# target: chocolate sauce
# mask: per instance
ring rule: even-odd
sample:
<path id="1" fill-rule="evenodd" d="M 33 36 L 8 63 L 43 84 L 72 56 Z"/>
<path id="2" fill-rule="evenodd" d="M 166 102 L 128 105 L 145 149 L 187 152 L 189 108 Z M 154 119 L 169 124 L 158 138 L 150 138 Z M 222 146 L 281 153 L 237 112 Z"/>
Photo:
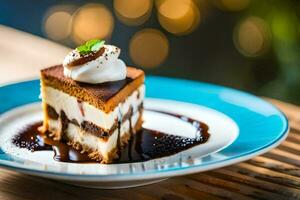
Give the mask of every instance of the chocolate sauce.
<path id="1" fill-rule="evenodd" d="M 59 117 L 59 115 L 54 108 L 48 105 L 46 107 L 47 113 L 49 118 L 52 119 L 57 120 Z"/>
<path id="2" fill-rule="evenodd" d="M 176 114 L 160 111 L 155 110 L 151 110 L 151 111 L 165 114 L 173 116 L 192 124 L 196 128 L 195 137 L 193 138 L 174 135 L 161 132 L 153 130 L 143 128 L 136 133 L 132 133 L 131 121 L 130 117 L 130 128 L 131 138 L 127 146 L 123 149 L 121 151 L 119 155 L 119 159 L 115 162 L 120 163 L 140 162 L 163 157 L 172 155 L 188 149 L 195 146 L 206 142 L 209 138 L 210 134 L 208 133 L 209 127 L 204 123 L 194 119 L 184 116 Z"/>
<path id="3" fill-rule="evenodd" d="M 51 145 L 45 143 L 43 138 L 38 129 L 38 128 L 42 126 L 42 122 L 38 122 L 31 125 L 29 125 L 23 129 L 22 128 L 21 132 L 12 139 L 13 144 L 20 148 L 25 148 L 33 152 L 33 151 L 50 150 L 52 149 Z"/>
<path id="4" fill-rule="evenodd" d="M 21 148 L 25 148 L 33 152 L 36 151 L 40 151 L 51 150 L 55 153 L 53 159 L 57 161 L 68 162 L 91 162 L 90 158 L 85 154 L 81 154 L 80 151 L 77 150 L 63 142 L 52 140 L 54 139 L 48 138 L 46 133 L 41 133 L 38 129 L 42 126 L 42 122 L 39 122 L 29 125 L 22 130 L 19 134 L 14 137 L 12 141 L 17 147 Z"/>
<path id="5" fill-rule="evenodd" d="M 114 161 L 117 163 L 124 163 L 139 162 L 172 155 L 200 144 L 204 143 L 209 139 L 208 126 L 202 122 L 180 115 L 159 111 L 153 111 L 171 115 L 192 124 L 196 127 L 195 137 L 191 138 L 173 135 L 153 130 L 143 128 L 136 133 L 133 133 L 133 129 L 131 123 L 131 117 L 129 117 L 130 123 L 130 129 L 131 137 L 127 146 L 119 152 L 119 159 Z M 55 141 L 50 138 L 47 138 L 45 134 L 39 132 L 38 129 L 43 123 L 39 122 L 28 126 L 24 129 L 13 139 L 13 143 L 20 148 L 26 148 L 31 151 L 52 150 L 54 151 L 54 158 L 56 161 L 67 162 L 74 162 L 78 163 L 83 162 L 96 162 L 89 158 L 87 154 L 83 153 L 69 146 L 63 141 Z M 120 133 L 121 119 L 118 122 L 118 145 L 120 148 Z M 61 113 L 62 117 L 65 113 Z"/>
<path id="6" fill-rule="evenodd" d="M 54 155 L 53 159 L 57 161 L 64 162 L 80 163 L 93 162 L 88 156 L 87 154 L 83 154 L 79 152 L 81 151 L 74 149 L 76 148 L 71 147 L 65 143 L 56 141 L 51 144 L 52 146 L 52 150 L 54 151 Z"/>

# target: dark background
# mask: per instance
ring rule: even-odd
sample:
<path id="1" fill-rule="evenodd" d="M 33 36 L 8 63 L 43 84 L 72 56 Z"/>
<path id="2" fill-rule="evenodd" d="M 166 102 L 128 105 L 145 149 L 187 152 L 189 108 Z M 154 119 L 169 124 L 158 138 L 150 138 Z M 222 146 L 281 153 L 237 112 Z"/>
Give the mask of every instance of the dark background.
<path id="1" fill-rule="evenodd" d="M 95 3 L 106 6 L 111 12 L 114 18 L 114 29 L 107 41 L 118 46 L 122 49 L 121 58 L 129 65 L 137 65 L 129 53 L 130 40 L 135 33 L 145 28 L 153 28 L 159 30 L 167 37 L 169 44 L 169 53 L 166 59 L 155 67 L 142 66 L 148 74 L 152 74 L 189 79 L 219 84 L 245 90 L 258 95 L 273 97 L 300 105 L 300 41 L 300 25 L 299 21 L 300 1 L 296 0 L 243 0 L 225 0 L 221 1 L 199 0 L 192 1 L 199 11 L 201 18 L 199 26 L 193 32 L 183 35 L 172 34 L 159 23 L 157 6 L 153 5 L 150 18 L 144 23 L 138 26 L 129 26 L 118 19 L 115 14 L 113 1 L 87 1 L 79 0 L 71 1 L 51 0 L 45 1 L 29 0 L 19 1 L 0 0 L 0 23 L 17 29 L 50 39 L 73 48 L 79 45 L 71 38 L 55 39 L 45 31 L 45 22 L 51 14 L 50 10 L 66 10 L 73 15 L 83 6 L 89 3 Z M 245 29 L 241 40 L 245 43 L 246 47 L 239 46 L 236 35 L 243 26 Z M 261 40 L 262 44 L 260 48 L 254 45 Z M 228 7 L 232 4 L 234 8 Z M 244 3 L 244 6 L 237 6 Z M 224 1 L 229 4 L 224 5 Z"/>

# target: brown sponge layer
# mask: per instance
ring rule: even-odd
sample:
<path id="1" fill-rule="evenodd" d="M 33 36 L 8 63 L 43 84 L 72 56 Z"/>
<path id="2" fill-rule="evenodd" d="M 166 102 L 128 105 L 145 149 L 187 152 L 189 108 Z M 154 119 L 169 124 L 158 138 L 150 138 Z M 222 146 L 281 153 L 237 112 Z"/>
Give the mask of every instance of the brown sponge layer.
<path id="1" fill-rule="evenodd" d="M 71 79 L 64 76 L 63 71 L 63 65 L 57 65 L 52 67 L 45 69 L 41 71 L 41 75 L 42 87 L 49 86 L 62 91 L 70 95 L 76 97 L 80 101 L 86 102 L 107 113 L 113 110 L 120 102 L 124 102 L 128 96 L 144 83 L 144 71 L 131 67 L 127 67 L 127 76 L 125 80 L 116 81 L 97 84 L 92 84 L 77 82 Z"/>

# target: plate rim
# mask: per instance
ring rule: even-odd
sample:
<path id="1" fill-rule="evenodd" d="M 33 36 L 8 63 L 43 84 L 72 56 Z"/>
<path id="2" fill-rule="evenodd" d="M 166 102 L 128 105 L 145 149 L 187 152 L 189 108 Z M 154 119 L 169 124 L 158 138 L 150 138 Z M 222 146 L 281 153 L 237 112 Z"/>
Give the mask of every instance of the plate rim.
<path id="1" fill-rule="evenodd" d="M 241 155 L 232 156 L 228 158 L 221 160 L 216 161 L 209 163 L 203 163 L 199 165 L 176 168 L 171 169 L 167 170 L 159 170 L 145 173 L 123 174 L 100 175 L 94 174 L 68 174 L 61 172 L 55 172 L 32 169 L 15 166 L 10 165 L 6 160 L 0 159 L 0 167 L 5 169 L 12 170 L 26 174 L 35 175 L 54 179 L 83 181 L 96 182 L 119 181 L 137 180 L 144 179 L 150 180 L 152 179 L 172 177 L 185 175 L 214 169 L 227 166 L 247 160 L 264 153 L 276 147 L 285 140 L 288 135 L 290 129 L 288 120 L 285 114 L 277 107 L 271 103 L 259 97 L 247 92 L 228 87 L 215 84 L 208 83 L 197 81 L 182 79 L 159 76 L 148 76 L 145 78 L 156 78 L 168 80 L 183 81 L 192 84 L 200 84 L 205 85 L 211 87 L 223 89 L 228 89 L 238 94 L 243 95 L 248 95 L 267 104 L 277 111 L 283 123 L 282 130 L 278 135 L 280 136 L 273 141 L 268 144 L 264 145 L 257 149 L 254 149 L 248 152 Z M 37 78 L 31 78 L 22 80 L 9 82 L 0 84 L 0 88 L 7 86 L 29 82 L 38 81 L 40 80 Z M 0 116 L 6 112 L 10 110 L 8 110 L 0 114 Z M 164 100 L 173 100 L 171 99 L 165 99 L 161 98 Z M 227 115 L 221 111 L 215 110 L 222 113 Z M 181 101 L 185 103 L 191 103 L 187 102 Z M 178 173 L 179 170 L 182 173 Z M 229 147 L 227 146 L 225 149 Z"/>

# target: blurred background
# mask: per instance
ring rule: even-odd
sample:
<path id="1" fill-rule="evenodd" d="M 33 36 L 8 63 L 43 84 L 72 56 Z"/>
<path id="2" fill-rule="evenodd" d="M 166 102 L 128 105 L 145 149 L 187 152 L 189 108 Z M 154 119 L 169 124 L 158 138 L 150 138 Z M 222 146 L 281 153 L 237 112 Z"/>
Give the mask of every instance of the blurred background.
<path id="1" fill-rule="evenodd" d="M 121 58 L 129 65 L 141 67 L 149 74 L 183 78 L 219 84 L 245 90 L 258 95 L 272 97 L 300 105 L 300 0 L 117 0 L 97 1 L 75 0 L 71 1 L 57 0 L 38 1 L 34 0 L 18 1 L 0 0 L 0 24 L 8 26 L 46 38 L 69 47 L 73 48 L 89 39 L 102 38 L 122 49 Z"/>

